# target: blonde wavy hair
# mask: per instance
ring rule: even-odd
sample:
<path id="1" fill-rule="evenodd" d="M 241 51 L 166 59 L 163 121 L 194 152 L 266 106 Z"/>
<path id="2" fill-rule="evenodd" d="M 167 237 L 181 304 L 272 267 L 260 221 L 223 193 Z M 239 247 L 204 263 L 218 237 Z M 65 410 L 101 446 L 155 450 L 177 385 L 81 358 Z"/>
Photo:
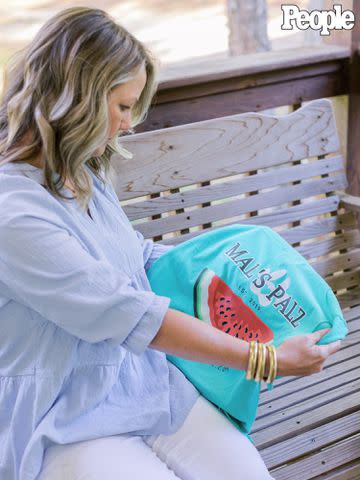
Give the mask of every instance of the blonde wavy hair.
<path id="1" fill-rule="evenodd" d="M 110 173 L 110 158 L 114 153 L 127 154 L 115 140 L 108 142 L 108 94 L 117 86 L 131 79 L 141 66 L 145 65 L 147 77 L 146 84 L 138 101 L 133 107 L 132 118 L 132 128 L 144 120 L 157 87 L 156 80 L 156 62 L 143 44 L 102 10 L 83 7 L 76 7 L 61 11 L 44 24 L 28 47 L 15 54 L 5 73 L 4 89 L 0 104 L 0 154 L 6 159 L 0 163 L 15 162 L 24 162 L 40 155 L 44 164 L 45 187 L 59 197 L 65 198 L 60 191 L 67 177 L 72 183 L 81 206 L 86 207 L 91 196 L 91 181 L 84 165 L 88 165 L 100 180 L 104 180 L 99 172 Z M 107 142 L 106 148 L 102 156 L 94 156 L 95 149 Z M 60 174 L 54 181 L 54 173 Z M 27 137 L 27 145 L 22 141 Z"/>

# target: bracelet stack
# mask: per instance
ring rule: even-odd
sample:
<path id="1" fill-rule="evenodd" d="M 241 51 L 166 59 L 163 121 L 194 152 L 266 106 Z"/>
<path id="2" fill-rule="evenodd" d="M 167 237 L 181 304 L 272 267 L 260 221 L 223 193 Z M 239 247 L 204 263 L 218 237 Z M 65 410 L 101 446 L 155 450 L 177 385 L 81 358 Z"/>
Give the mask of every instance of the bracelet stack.
<path id="1" fill-rule="evenodd" d="M 255 341 L 251 341 L 250 344 L 249 359 L 247 372 L 246 377 L 247 380 L 254 380 L 259 383 L 262 380 L 266 381 L 267 384 L 272 384 L 275 379 L 277 375 L 277 361 L 276 350 L 273 345 L 266 345 L 259 343 Z M 264 376 L 267 357 L 269 358 L 269 364 L 268 375 L 267 380 Z"/>

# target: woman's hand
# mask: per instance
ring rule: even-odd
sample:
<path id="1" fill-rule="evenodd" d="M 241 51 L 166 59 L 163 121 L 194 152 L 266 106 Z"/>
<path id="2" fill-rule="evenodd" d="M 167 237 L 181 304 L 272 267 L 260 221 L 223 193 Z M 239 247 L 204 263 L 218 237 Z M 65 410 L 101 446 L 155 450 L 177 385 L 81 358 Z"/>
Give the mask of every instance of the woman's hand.
<path id="1" fill-rule="evenodd" d="M 277 375 L 282 376 L 307 376 L 322 371 L 324 363 L 328 357 L 339 350 L 341 346 L 341 340 L 325 345 L 315 345 L 319 340 L 331 330 L 325 329 L 307 335 L 292 337 L 286 340 L 276 349 L 277 353 L 278 367 Z"/>

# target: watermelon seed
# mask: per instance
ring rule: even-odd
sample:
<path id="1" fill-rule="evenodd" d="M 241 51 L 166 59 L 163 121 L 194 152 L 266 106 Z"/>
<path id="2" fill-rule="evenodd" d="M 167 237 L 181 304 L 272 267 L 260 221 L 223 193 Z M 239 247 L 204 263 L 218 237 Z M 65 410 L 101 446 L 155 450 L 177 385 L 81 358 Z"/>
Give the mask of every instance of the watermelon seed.
<path id="1" fill-rule="evenodd" d="M 234 317 L 235 315 L 236 314 L 231 314 L 231 317 Z"/>
<path id="2" fill-rule="evenodd" d="M 256 333 L 255 338 L 258 338 L 258 334 L 257 335 Z"/>
<path id="3" fill-rule="evenodd" d="M 238 338 L 238 333 L 237 334 L 236 332 L 235 337 Z"/>
<path id="4" fill-rule="evenodd" d="M 224 318 L 228 318 L 228 315 L 224 315 Z"/>
<path id="5" fill-rule="evenodd" d="M 229 333 L 231 329 L 232 328 L 228 328 L 226 331 L 226 333 Z"/>
<path id="6" fill-rule="evenodd" d="M 224 308 L 224 305 L 220 305 L 220 308 Z"/>
<path id="7" fill-rule="evenodd" d="M 226 321 L 222 322 L 222 326 L 229 324 L 227 323 L 229 322 Z"/>
<path id="8" fill-rule="evenodd" d="M 231 310 L 231 308 L 229 307 L 227 307 L 226 310 L 227 311 Z"/>
<path id="9" fill-rule="evenodd" d="M 221 316 L 223 313 L 224 315 L 224 311 L 220 311 Z"/>
<path id="10" fill-rule="evenodd" d="M 248 333 L 248 328 L 246 326 L 245 331 L 245 333 Z"/>
<path id="11" fill-rule="evenodd" d="M 236 323 L 233 325 L 234 329 L 237 325 L 237 323 Z"/>
<path id="12" fill-rule="evenodd" d="M 220 299 L 221 301 L 225 300 L 225 297 L 221 297 Z"/>
<path id="13" fill-rule="evenodd" d="M 238 329 L 239 331 L 242 327 L 242 324 L 241 326 L 240 324 Z"/>
<path id="14" fill-rule="evenodd" d="M 230 300 L 226 300 L 227 303 L 230 303 Z"/>
<path id="15" fill-rule="evenodd" d="M 252 338 L 253 335 L 252 332 L 250 332 L 249 337 L 250 338 Z"/>

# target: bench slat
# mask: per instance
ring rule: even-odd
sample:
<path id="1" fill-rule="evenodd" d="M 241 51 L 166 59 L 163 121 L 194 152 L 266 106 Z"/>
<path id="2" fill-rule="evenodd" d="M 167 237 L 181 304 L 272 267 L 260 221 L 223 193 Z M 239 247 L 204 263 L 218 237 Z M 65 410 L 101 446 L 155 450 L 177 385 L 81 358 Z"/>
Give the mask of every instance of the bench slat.
<path id="1" fill-rule="evenodd" d="M 357 289 L 348 290 L 347 292 L 339 294 L 337 297 L 340 305 L 342 309 L 346 309 L 345 308 L 359 305 L 360 301 L 360 288 L 355 288 Z"/>
<path id="2" fill-rule="evenodd" d="M 335 291 L 348 287 L 356 286 L 360 285 L 360 269 L 355 271 L 348 272 L 332 277 L 328 277 L 326 280 L 329 286 Z"/>
<path id="3" fill-rule="evenodd" d="M 115 187 L 119 200 L 124 200 L 237 174 L 274 166 L 307 158 L 339 152 L 339 144 L 331 101 L 322 99 L 310 103 L 301 109 L 282 117 L 271 116 L 258 113 L 248 113 L 160 130 L 127 136 L 122 139 L 123 146 L 135 154 L 131 162 L 117 155 L 112 158 L 112 165 L 119 178 Z"/>
<path id="4" fill-rule="evenodd" d="M 360 462 L 354 462 L 343 466 L 325 474 L 321 475 L 321 480 L 360 480 Z"/>
<path id="5" fill-rule="evenodd" d="M 356 226 L 356 221 L 352 213 L 339 214 L 337 217 L 323 218 L 311 224 L 302 225 L 284 230 L 277 230 L 285 239 L 288 243 L 292 244 L 318 236 L 328 234 L 337 230 Z M 223 225 L 243 224 L 264 225 L 276 228 L 276 218 L 278 218 L 278 225 L 283 225 L 282 216 L 282 210 L 279 211 L 277 216 L 277 212 L 270 215 L 259 215 L 227 223 Z M 205 230 L 195 231 L 175 237 L 164 239 L 160 243 L 165 245 L 170 244 L 176 244 L 194 237 L 202 233 L 214 230 L 219 227 L 213 227 Z M 288 210 L 294 209 L 299 206 L 291 207 Z M 314 212 L 309 205 L 310 212 Z M 337 201 L 336 196 L 333 201 Z M 137 224 L 134 228 L 138 229 Z M 271 220 L 268 225 L 268 219 Z M 330 199 L 330 204 L 333 202 Z"/>
<path id="6" fill-rule="evenodd" d="M 304 245 L 300 245 L 297 250 L 303 257 L 307 259 L 311 259 L 322 256 L 326 256 L 335 251 L 348 248 L 349 246 L 353 247 L 360 246 L 360 231 L 356 229 L 354 230 L 345 231 L 343 234 L 321 241 L 313 242 L 309 244 Z"/>
<path id="7" fill-rule="evenodd" d="M 356 226 L 356 221 L 352 213 L 348 213 L 336 215 L 329 218 L 322 218 L 318 219 L 314 222 L 294 227 L 284 231 L 279 230 L 278 233 L 290 244 L 292 244 L 306 240 L 314 239 L 316 237 L 328 234 L 339 230 Z"/>
<path id="8" fill-rule="evenodd" d="M 171 232 L 233 217 L 256 210 L 264 209 L 307 197 L 328 193 L 338 189 L 344 188 L 346 184 L 346 179 L 344 173 L 333 177 L 329 177 L 319 180 L 312 180 L 302 184 L 282 188 L 275 191 L 267 192 L 236 200 L 231 201 L 218 205 L 214 205 L 204 208 L 200 208 L 182 213 L 142 223 L 136 225 L 137 229 L 147 238 Z"/>
<path id="9" fill-rule="evenodd" d="M 360 249 L 357 249 L 350 252 L 338 255 L 338 256 L 330 258 L 326 260 L 311 262 L 311 266 L 324 278 L 334 272 L 340 271 L 344 269 L 351 268 L 355 268 L 359 265 L 360 261 Z"/>
<path id="10" fill-rule="evenodd" d="M 268 403 L 267 406 L 272 405 L 275 410 L 267 415 L 263 413 L 266 409 L 265 405 L 261 406 L 260 415 L 257 419 L 253 429 L 254 434 L 269 428 L 275 425 L 280 426 L 280 422 L 284 422 L 295 417 L 296 415 L 306 413 L 314 408 L 314 402 L 319 406 L 324 405 L 330 401 L 328 399 L 336 400 L 341 397 L 345 400 L 345 395 L 354 393 L 358 390 L 360 395 L 360 370 L 355 368 L 355 361 L 353 358 L 353 375 L 349 375 L 345 376 L 345 372 L 342 376 L 326 378 L 329 373 L 329 367 L 322 376 L 316 374 L 319 384 L 313 384 L 310 388 L 305 381 L 304 392 L 306 389 L 306 394 L 301 394 L 301 390 L 298 390 L 300 382 L 291 382 L 292 392 L 276 399 L 276 403 Z M 283 385 L 277 389 L 282 396 Z M 344 377 L 344 383 L 340 380 Z M 317 399 L 312 398 L 312 394 Z M 350 360 L 347 364 L 351 364 Z M 276 407 L 279 403 L 279 408 Z"/>
<path id="11" fill-rule="evenodd" d="M 348 462 L 358 459 L 360 448 L 360 436 L 358 435 L 349 438 L 343 441 L 312 455 L 279 469 L 274 472 L 271 472 L 276 480 L 287 480 L 298 477 L 300 474 L 302 479 L 308 479 L 315 478 L 315 476 L 328 472 Z"/>
<path id="12" fill-rule="evenodd" d="M 279 443 L 267 448 L 261 449 L 261 456 L 269 470 L 276 467 L 304 454 L 309 454 L 326 446 L 331 442 L 339 441 L 346 437 L 356 434 L 360 429 L 360 412 L 356 412 L 329 423 L 326 430 L 321 426 L 308 431 L 295 437 Z M 331 437 L 329 437 L 329 429 L 331 432 Z"/>
<path id="13" fill-rule="evenodd" d="M 207 202 L 219 200 L 246 193 L 261 190 L 272 187 L 277 187 L 282 183 L 288 183 L 292 181 L 298 181 L 343 170 L 343 160 L 341 156 L 313 161 L 310 163 L 281 168 L 271 171 L 248 176 L 233 180 L 202 187 L 194 186 L 194 189 L 159 197 L 123 206 L 124 211 L 130 220 L 135 220 L 176 210 L 179 206 L 185 208 Z"/>
<path id="14" fill-rule="evenodd" d="M 275 413 L 271 424 L 267 423 L 267 428 L 254 432 L 251 435 L 257 447 L 262 448 L 270 446 L 275 438 L 279 441 L 283 441 L 296 435 L 298 435 L 309 429 L 325 424 L 348 413 L 358 410 L 360 401 L 360 380 L 357 379 L 350 383 L 325 394 L 325 395 L 316 399 L 316 403 L 321 405 L 318 407 L 314 406 L 314 399 L 309 402 L 305 401 L 302 407 L 297 406 L 288 408 L 287 416 Z M 328 408 L 331 401 L 331 409 Z M 304 412 L 302 408 L 308 410 Z"/>

